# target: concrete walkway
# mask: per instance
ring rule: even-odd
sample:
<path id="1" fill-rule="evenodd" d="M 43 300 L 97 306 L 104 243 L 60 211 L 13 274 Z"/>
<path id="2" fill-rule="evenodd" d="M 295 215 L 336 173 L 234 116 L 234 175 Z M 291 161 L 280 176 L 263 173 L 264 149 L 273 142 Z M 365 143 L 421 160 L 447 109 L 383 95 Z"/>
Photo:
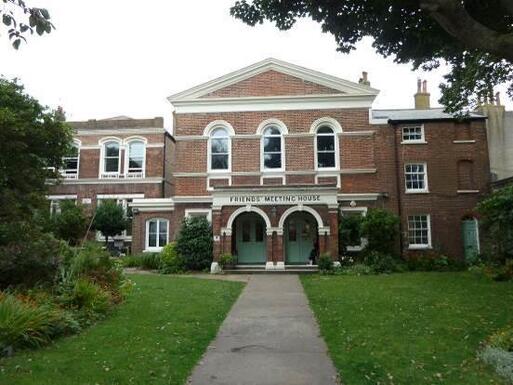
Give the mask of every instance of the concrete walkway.
<path id="1" fill-rule="evenodd" d="M 328 356 L 326 344 L 320 336 L 318 327 L 300 282 L 296 275 L 252 275 L 242 294 L 223 323 L 216 339 L 212 342 L 203 358 L 193 372 L 188 384 L 197 385 L 211 384 L 216 385 L 324 385 L 337 384 L 336 371 L 331 360 Z"/>

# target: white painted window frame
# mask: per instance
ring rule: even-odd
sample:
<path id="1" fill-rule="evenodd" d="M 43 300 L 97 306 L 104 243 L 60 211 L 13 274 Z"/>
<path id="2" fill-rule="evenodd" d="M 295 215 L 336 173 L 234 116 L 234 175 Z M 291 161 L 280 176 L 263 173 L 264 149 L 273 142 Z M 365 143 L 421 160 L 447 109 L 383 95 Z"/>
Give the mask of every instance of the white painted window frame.
<path id="1" fill-rule="evenodd" d="M 235 134 L 233 127 L 227 122 L 223 120 L 217 120 L 208 124 L 204 131 L 204 136 L 208 137 L 207 144 L 207 170 L 209 174 L 226 174 L 231 172 L 232 168 L 232 138 Z M 212 169 L 212 151 L 211 147 L 213 138 L 212 133 L 218 129 L 224 129 L 227 135 L 228 143 L 228 169 Z"/>
<path id="2" fill-rule="evenodd" d="M 169 242 L 169 220 L 164 218 L 154 217 L 156 218 L 150 218 L 146 220 L 145 227 L 145 248 L 144 252 L 161 252 L 164 246 L 160 246 L 159 243 L 159 239 L 158 235 L 156 241 L 159 246 L 150 247 L 149 244 L 149 225 L 151 221 L 157 221 L 157 236 L 160 232 L 160 221 L 165 221 L 166 225 L 166 244 L 170 243 Z"/>
<path id="3" fill-rule="evenodd" d="M 129 137 L 124 140 L 124 149 L 125 147 L 124 162 L 125 165 L 124 170 L 124 177 L 130 179 L 134 179 L 145 178 L 146 164 L 146 159 L 147 139 L 142 137 Z M 139 142 L 143 144 L 143 160 L 142 171 L 137 173 L 129 173 L 130 148 L 130 144 L 135 142 Z"/>
<path id="4" fill-rule="evenodd" d="M 406 125 L 401 127 L 401 144 L 426 144 L 424 124 L 419 124 L 421 125 Z M 413 128 L 420 128 L 421 132 L 421 139 L 406 139 L 406 141 L 404 137 L 405 133 L 405 129 L 411 129 Z"/>
<path id="5" fill-rule="evenodd" d="M 314 148 L 314 153 L 315 170 L 320 171 L 332 171 L 339 170 L 339 144 L 337 132 L 335 128 L 331 124 L 327 123 L 321 123 L 317 128 L 315 133 Z M 318 140 L 319 136 L 332 136 L 334 139 L 334 154 L 335 160 L 334 167 L 319 167 L 318 158 Z M 318 130 L 323 127 L 328 127 L 332 130 L 332 134 L 318 134 Z"/>
<path id="6" fill-rule="evenodd" d="M 407 220 L 407 226 L 408 232 L 407 236 L 408 242 L 408 249 L 412 250 L 416 250 L 431 249 L 432 247 L 432 238 L 431 219 L 431 215 L 429 214 L 411 214 L 413 215 L 408 215 Z M 426 216 L 428 235 L 428 243 L 426 244 L 411 244 L 410 241 L 410 217 L 416 217 L 419 216 Z"/>
<path id="7" fill-rule="evenodd" d="M 73 146 L 77 148 L 77 165 L 76 172 L 72 173 L 68 173 L 69 170 L 67 169 L 62 168 L 60 171 L 61 176 L 65 179 L 79 179 L 80 161 L 81 141 L 77 139 L 73 139 Z M 65 156 L 64 158 L 63 156 L 63 161 L 69 158 L 74 158 L 76 157 L 71 157 Z"/>
<path id="8" fill-rule="evenodd" d="M 356 212 L 360 212 L 362 217 L 366 216 L 368 211 L 368 207 L 341 207 L 340 209 L 342 216 L 344 216 L 344 212 L 349 212 L 353 213 Z M 347 245 L 346 250 L 350 252 L 356 252 L 361 251 L 367 246 L 368 242 L 367 238 L 363 237 L 360 238 L 361 242 L 360 245 L 356 246 L 348 246 Z"/>
<path id="9" fill-rule="evenodd" d="M 56 214 L 60 214 L 61 210 L 60 205 L 60 201 L 67 200 L 73 200 L 77 203 L 78 196 L 76 195 L 51 195 L 47 196 L 47 198 L 50 202 L 50 214 L 52 215 Z M 55 212 L 51 212 L 53 207 L 55 207 Z"/>
<path id="10" fill-rule="evenodd" d="M 288 133 L 288 130 L 285 124 L 281 121 L 277 119 L 272 118 L 262 121 L 257 129 L 257 135 L 260 135 L 260 169 L 262 173 L 270 174 L 277 173 L 283 173 L 286 169 L 286 158 L 285 137 Z M 275 127 L 279 130 L 280 134 L 280 152 L 281 168 L 266 168 L 264 158 L 264 142 L 266 135 L 264 135 L 265 131 L 271 127 Z M 272 137 L 279 137 L 276 135 L 269 135 Z"/>
<path id="11" fill-rule="evenodd" d="M 123 148 L 123 142 L 120 138 L 114 137 L 106 137 L 99 140 L 100 150 L 99 175 L 99 179 L 109 179 L 113 178 L 115 179 L 119 178 L 121 174 L 121 170 L 122 160 L 121 152 Z M 105 167 L 105 163 L 106 145 L 111 142 L 115 142 L 119 145 L 118 168 L 118 172 L 108 172 L 104 171 Z"/>
<path id="12" fill-rule="evenodd" d="M 409 194 L 414 193 L 429 193 L 428 177 L 428 173 L 427 162 L 409 162 L 404 164 L 404 180 L 405 192 Z M 410 166 L 418 166 L 421 165 L 423 166 L 424 173 L 423 171 L 424 179 L 424 186 L 421 190 L 420 188 L 416 189 L 408 188 L 407 183 L 407 167 Z"/>
<path id="13" fill-rule="evenodd" d="M 185 218 L 190 218 L 194 216 L 190 214 L 206 214 L 205 216 L 210 223 L 212 222 L 212 210 L 207 208 L 186 208 L 184 214 Z"/>

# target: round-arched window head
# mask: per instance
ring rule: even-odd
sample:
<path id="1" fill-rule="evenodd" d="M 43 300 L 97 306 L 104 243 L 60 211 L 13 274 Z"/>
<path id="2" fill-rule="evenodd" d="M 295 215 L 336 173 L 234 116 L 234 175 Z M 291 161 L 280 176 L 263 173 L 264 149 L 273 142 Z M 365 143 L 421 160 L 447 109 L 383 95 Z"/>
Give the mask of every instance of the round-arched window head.
<path id="1" fill-rule="evenodd" d="M 318 128 L 317 133 L 318 134 L 333 134 L 333 132 L 334 132 L 332 128 L 328 126 L 322 126 Z"/>
<path id="2" fill-rule="evenodd" d="M 263 136 L 280 136 L 281 134 L 281 132 L 279 128 L 275 126 L 270 126 L 265 129 L 263 134 L 265 135 Z"/>
<path id="3" fill-rule="evenodd" d="M 215 128 L 211 133 L 211 137 L 227 137 L 228 135 L 228 133 L 225 128 L 221 127 L 217 127 L 219 128 Z"/>

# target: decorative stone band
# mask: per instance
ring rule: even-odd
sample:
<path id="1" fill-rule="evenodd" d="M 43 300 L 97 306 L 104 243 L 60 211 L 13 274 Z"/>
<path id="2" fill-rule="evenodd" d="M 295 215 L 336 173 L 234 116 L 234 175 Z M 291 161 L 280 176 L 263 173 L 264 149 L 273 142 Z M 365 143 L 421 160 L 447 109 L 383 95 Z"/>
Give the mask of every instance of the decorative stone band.
<path id="1" fill-rule="evenodd" d="M 138 212 L 149 212 L 174 211 L 174 201 L 170 198 L 150 198 L 146 199 L 135 199 L 130 203 L 130 207 L 132 207 L 134 213 Z"/>

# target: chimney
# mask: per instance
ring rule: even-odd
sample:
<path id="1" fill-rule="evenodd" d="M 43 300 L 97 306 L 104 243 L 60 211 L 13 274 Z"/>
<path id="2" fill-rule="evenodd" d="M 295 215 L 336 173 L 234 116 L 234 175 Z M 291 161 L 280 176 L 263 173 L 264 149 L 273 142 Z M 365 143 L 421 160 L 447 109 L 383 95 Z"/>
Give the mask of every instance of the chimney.
<path id="1" fill-rule="evenodd" d="M 422 82 L 420 78 L 417 81 L 417 92 L 414 96 L 415 104 L 415 109 L 430 109 L 430 95 L 427 90 L 427 81 L 425 80 L 423 81 Z"/>
<path id="2" fill-rule="evenodd" d="M 359 84 L 364 84 L 362 85 L 370 86 L 370 81 L 368 79 L 368 72 L 364 71 L 362 71 L 362 76 L 359 80 Z"/>

